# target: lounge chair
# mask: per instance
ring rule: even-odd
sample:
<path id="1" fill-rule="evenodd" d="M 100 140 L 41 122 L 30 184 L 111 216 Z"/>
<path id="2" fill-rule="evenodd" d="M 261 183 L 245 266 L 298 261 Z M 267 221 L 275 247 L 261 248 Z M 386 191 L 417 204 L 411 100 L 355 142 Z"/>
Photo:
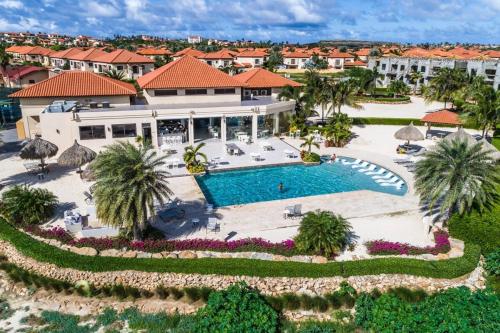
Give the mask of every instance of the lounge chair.
<path id="1" fill-rule="evenodd" d="M 295 152 L 291 150 L 284 150 L 285 157 L 290 158 L 295 158 L 296 156 Z"/>
<path id="2" fill-rule="evenodd" d="M 395 176 L 391 178 L 387 180 L 388 179 L 379 179 L 374 182 L 376 182 L 380 184 L 387 183 L 394 183 L 400 179 L 396 176 Z"/>
<path id="3" fill-rule="evenodd" d="M 260 161 L 261 159 L 261 155 L 258 153 L 250 153 L 250 154 L 252 161 Z"/>
<path id="4" fill-rule="evenodd" d="M 84 200 L 87 205 L 91 205 L 94 204 L 93 197 L 89 192 L 85 191 L 83 193 L 84 197 L 85 195 L 85 200 Z"/>
<path id="5" fill-rule="evenodd" d="M 351 168 L 355 169 L 358 168 L 366 168 L 364 167 L 368 166 L 369 162 L 363 161 L 361 164 L 351 165 Z"/>
<path id="6" fill-rule="evenodd" d="M 414 156 L 420 156 L 424 154 L 427 150 L 425 147 L 422 147 L 422 148 L 413 154 L 411 155 Z"/>
<path id="7" fill-rule="evenodd" d="M 301 204 L 298 204 L 294 205 L 294 211 L 293 215 L 294 217 L 298 217 L 302 216 L 301 209 L 302 208 Z"/>
<path id="8" fill-rule="evenodd" d="M 342 160 L 342 164 L 347 165 L 355 165 L 360 163 L 363 161 L 360 159 L 356 159 L 356 160 L 352 162 L 348 162 L 347 160 Z"/>
<path id="9" fill-rule="evenodd" d="M 387 187 L 389 186 L 396 187 L 398 189 L 402 189 L 400 188 L 404 185 L 404 181 L 401 180 L 395 183 L 383 183 L 379 185 L 382 186 Z"/>
<path id="10" fill-rule="evenodd" d="M 365 175 L 381 175 L 388 170 L 385 169 L 380 167 L 377 171 L 366 172 Z"/>
<path id="11" fill-rule="evenodd" d="M 362 168 L 357 171 L 363 173 L 367 172 L 372 171 L 376 168 L 376 165 L 374 164 L 370 164 L 372 165 L 368 165 L 370 166 L 366 168 Z"/>
<path id="12" fill-rule="evenodd" d="M 373 176 L 372 179 L 388 179 L 393 176 L 395 175 L 391 172 L 387 172 L 386 174 L 379 176 Z"/>
<path id="13" fill-rule="evenodd" d="M 217 219 L 215 218 L 208 218 L 207 229 L 207 230 L 215 232 L 219 230 L 220 232 L 220 226 Z"/>
<path id="14" fill-rule="evenodd" d="M 288 217 L 292 217 L 294 215 L 295 207 L 293 206 L 287 206 L 283 211 L 283 216 L 286 220 Z"/>

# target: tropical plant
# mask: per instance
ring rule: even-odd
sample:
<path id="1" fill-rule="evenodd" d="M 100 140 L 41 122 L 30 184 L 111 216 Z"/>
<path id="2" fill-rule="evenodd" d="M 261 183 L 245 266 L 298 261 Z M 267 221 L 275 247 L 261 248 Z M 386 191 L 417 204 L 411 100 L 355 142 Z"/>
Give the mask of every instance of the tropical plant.
<path id="1" fill-rule="evenodd" d="M 309 251 L 330 257 L 336 254 L 348 244 L 351 230 L 351 226 L 349 222 L 341 216 L 328 211 L 322 211 L 318 210 L 314 212 L 308 212 L 301 221 L 297 236 L 294 239 L 297 248 L 305 251 Z"/>
<path id="2" fill-rule="evenodd" d="M 206 333 L 213 332 L 239 332 L 243 333 L 266 332 L 277 332 L 279 324 L 279 315 L 277 311 L 272 308 L 258 291 L 249 287 L 244 283 L 238 283 L 231 286 L 225 290 L 210 293 L 208 301 L 205 307 L 201 308 L 196 315 L 196 328 L 194 332 Z"/>
<path id="3" fill-rule="evenodd" d="M 283 64 L 283 56 L 281 52 L 280 48 L 273 47 L 266 60 L 263 65 L 263 67 L 270 71 L 274 72 L 276 67 Z"/>
<path id="4" fill-rule="evenodd" d="M 351 130 L 352 124 L 352 119 L 347 116 L 349 115 L 342 113 L 334 113 L 328 120 L 327 124 L 324 128 L 324 134 L 326 138 L 325 144 L 331 145 L 335 147 L 342 147 L 347 143 L 350 138 L 352 134 Z"/>
<path id="5" fill-rule="evenodd" d="M 320 147 L 320 145 L 315 141 L 315 137 L 311 135 L 308 136 L 303 138 L 302 140 L 304 141 L 300 146 L 301 148 L 306 147 L 307 147 L 307 152 L 310 153 L 311 153 L 312 146 L 313 146 L 319 149 Z"/>
<path id="6" fill-rule="evenodd" d="M 126 76 L 124 71 L 115 69 L 113 68 L 114 69 L 107 70 L 102 73 L 107 77 L 117 80 L 124 81 Z"/>
<path id="7" fill-rule="evenodd" d="M 34 188 L 27 185 L 17 185 L 2 193 L 2 199 L 0 203 L 0 214 L 8 220 L 16 224 L 24 225 L 35 224 L 40 224 L 48 221 L 53 216 L 56 207 L 58 203 L 57 198 L 54 194 L 46 189 L 38 188 Z"/>
<path id="8" fill-rule="evenodd" d="M 293 87 L 288 85 L 288 86 L 283 87 L 281 91 L 278 95 L 279 100 L 295 100 L 295 114 L 299 117 L 304 119 L 304 122 L 307 117 L 312 116 L 312 108 L 310 98 L 310 96 L 304 93 L 302 87 Z"/>
<path id="9" fill-rule="evenodd" d="M 471 102 L 463 104 L 463 108 L 466 112 L 465 116 L 473 121 L 473 123 L 479 126 L 482 131 L 482 137 L 485 137 L 489 129 L 495 129 L 500 119 L 500 90 L 497 91 L 492 87 L 488 85 L 482 80 L 477 82 L 474 86 L 470 88 L 470 92 L 468 94 Z"/>
<path id="10" fill-rule="evenodd" d="M 349 78 L 354 81 L 358 89 L 358 93 L 373 94 L 378 83 L 380 83 L 380 75 L 375 67 L 373 70 L 356 67 L 348 70 L 348 74 Z"/>
<path id="11" fill-rule="evenodd" d="M 185 147 L 185 152 L 183 156 L 183 159 L 188 169 L 194 169 L 199 170 L 202 165 L 201 161 L 197 158 L 202 158 L 206 163 L 207 161 L 207 156 L 199 150 L 205 146 L 205 143 L 202 142 L 196 146 L 192 146 L 192 145 Z"/>
<path id="12" fill-rule="evenodd" d="M 328 67 L 328 62 L 320 57 L 318 54 L 314 53 L 311 57 L 311 59 L 306 63 L 305 67 L 308 69 L 315 69 L 320 70 L 327 69 Z"/>
<path id="13" fill-rule="evenodd" d="M 446 211 L 450 217 L 455 212 L 462 214 L 470 211 L 473 207 L 481 211 L 485 209 L 490 210 L 499 198 L 497 187 L 500 182 L 500 169 L 489 152 L 482 150 L 482 142 L 470 145 L 464 140 L 456 139 L 450 141 L 444 140 L 438 143 L 435 148 L 427 152 L 422 160 L 416 162 L 416 179 L 415 186 L 422 202 L 428 204 L 431 209 L 438 204 L 442 213 Z"/>
<path id="14" fill-rule="evenodd" d="M 0 46 L 0 70 L 3 71 L 4 71 L 12 58 L 12 55 L 6 52 L 5 53 L 5 48 Z"/>
<path id="15" fill-rule="evenodd" d="M 410 92 L 410 89 L 403 81 L 399 80 L 394 80 L 392 81 L 391 81 L 387 88 L 387 91 L 391 94 L 392 94 L 395 99 L 397 96 L 401 96 L 406 95 Z"/>
<path id="16" fill-rule="evenodd" d="M 340 81 L 337 83 L 336 94 L 336 105 L 340 114 L 342 105 L 346 105 L 355 109 L 362 109 L 362 106 L 356 102 L 356 98 L 357 92 L 356 82 L 352 80 L 347 80 L 345 81 Z"/>
<path id="17" fill-rule="evenodd" d="M 415 96 L 417 89 L 418 83 L 422 80 L 423 76 L 422 72 L 420 72 L 416 70 L 412 70 L 412 71 L 409 75 L 409 80 L 413 86 L 413 93 Z"/>
<path id="18" fill-rule="evenodd" d="M 141 145 L 137 146 L 129 142 L 118 142 L 107 147 L 104 151 L 100 153 L 92 164 L 92 170 L 96 178 L 94 197 L 96 202 L 97 216 L 103 223 L 117 227 L 124 228 L 128 236 L 132 234 L 134 240 L 140 240 L 147 221 L 154 212 L 155 201 L 162 205 L 172 193 L 168 186 L 167 177 L 168 173 L 161 169 L 167 156 L 157 156 L 156 152 L 148 146 Z"/>
<path id="19" fill-rule="evenodd" d="M 497 249 L 489 254 L 485 257 L 485 270 L 491 275 L 500 276 L 500 248 L 497 248 Z"/>
<path id="20" fill-rule="evenodd" d="M 173 61 L 173 59 L 170 55 L 166 55 L 164 56 L 155 56 L 154 59 L 155 63 L 154 64 L 154 68 L 156 69 L 161 67 Z"/>
<path id="21" fill-rule="evenodd" d="M 428 101 L 444 101 L 444 107 L 446 108 L 448 102 L 452 101 L 452 97 L 453 93 L 465 86 L 467 79 L 466 75 L 458 69 L 453 69 L 446 67 L 444 67 L 437 70 L 436 76 L 432 78 L 424 91 L 424 98 Z"/>

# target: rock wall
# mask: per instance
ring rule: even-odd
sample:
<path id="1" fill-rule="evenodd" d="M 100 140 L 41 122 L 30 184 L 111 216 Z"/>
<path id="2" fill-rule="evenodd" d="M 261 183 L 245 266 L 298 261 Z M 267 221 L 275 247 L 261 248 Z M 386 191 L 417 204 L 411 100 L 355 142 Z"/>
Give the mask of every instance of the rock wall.
<path id="1" fill-rule="evenodd" d="M 199 287 L 204 286 L 216 289 L 224 289 L 235 282 L 244 281 L 251 286 L 255 287 L 265 294 L 275 295 L 285 293 L 302 293 L 322 295 L 337 290 L 342 281 L 346 281 L 358 291 L 370 291 L 375 288 L 382 291 L 395 287 L 421 288 L 429 292 L 460 286 L 466 286 L 472 289 L 484 288 L 483 270 L 481 264 L 469 275 L 454 279 L 438 279 L 399 274 L 387 274 L 345 277 L 308 278 L 233 276 L 147 272 L 129 271 L 89 272 L 66 268 L 61 268 L 53 264 L 39 262 L 18 252 L 10 243 L 0 240 L 0 250 L 10 261 L 18 266 L 44 276 L 75 283 L 81 280 L 85 280 L 99 287 L 104 285 L 121 284 L 137 288 L 153 291 L 159 286 L 176 287 Z"/>

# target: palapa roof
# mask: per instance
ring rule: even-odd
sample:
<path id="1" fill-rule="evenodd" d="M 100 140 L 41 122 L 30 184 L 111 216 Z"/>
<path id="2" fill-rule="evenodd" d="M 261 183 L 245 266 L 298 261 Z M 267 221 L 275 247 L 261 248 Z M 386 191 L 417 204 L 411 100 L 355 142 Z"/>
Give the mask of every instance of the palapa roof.
<path id="1" fill-rule="evenodd" d="M 91 149 L 81 145 L 75 140 L 74 144 L 63 152 L 58 159 L 58 164 L 65 166 L 75 167 L 79 167 L 94 160 L 97 154 Z"/>
<path id="2" fill-rule="evenodd" d="M 446 109 L 442 109 L 442 110 L 430 113 L 426 115 L 421 119 L 423 122 L 434 123 L 443 124 L 460 125 L 462 124 L 459 118 L 458 114 L 455 113 Z"/>
<path id="3" fill-rule="evenodd" d="M 21 149 L 20 154 L 21 159 L 37 159 L 55 156 L 58 152 L 58 148 L 56 145 L 37 136 L 31 140 Z"/>
<path id="4" fill-rule="evenodd" d="M 302 86 L 301 84 L 292 80 L 286 78 L 278 74 L 269 71 L 262 68 L 258 68 L 256 69 L 250 70 L 237 75 L 233 76 L 233 78 L 245 84 L 249 88 L 279 88 L 287 86 L 287 85 L 295 87 Z"/>
<path id="5" fill-rule="evenodd" d="M 404 127 L 398 130 L 394 135 L 395 138 L 400 140 L 411 141 L 417 141 L 424 140 L 424 136 L 420 131 L 420 130 L 413 125 L 413 122 L 411 122 L 410 125 Z"/>
<path id="6" fill-rule="evenodd" d="M 225 73 L 209 65 L 204 62 L 190 56 L 185 56 L 177 60 L 169 63 L 157 69 L 138 78 L 137 81 L 140 87 L 144 89 L 195 88 L 241 87 L 246 85 Z"/>

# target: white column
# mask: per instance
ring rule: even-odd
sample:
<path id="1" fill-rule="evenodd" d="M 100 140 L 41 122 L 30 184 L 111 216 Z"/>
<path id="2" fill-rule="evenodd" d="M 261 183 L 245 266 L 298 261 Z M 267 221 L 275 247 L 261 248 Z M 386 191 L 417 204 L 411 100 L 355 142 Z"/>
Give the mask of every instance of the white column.
<path id="1" fill-rule="evenodd" d="M 274 119 L 273 134 L 279 133 L 279 113 L 274 113 L 276 114 L 273 114 Z"/>
<path id="2" fill-rule="evenodd" d="M 189 140 L 188 140 L 190 145 L 194 145 L 194 121 L 192 117 L 190 117 L 188 123 L 188 134 Z"/>
<path id="3" fill-rule="evenodd" d="M 221 117 L 221 121 L 220 136 L 223 143 L 225 143 L 227 141 L 226 132 L 226 117 Z"/>
<path id="4" fill-rule="evenodd" d="M 257 141 L 258 123 L 258 114 L 256 113 L 255 112 L 252 116 L 252 141 L 255 142 Z"/>

